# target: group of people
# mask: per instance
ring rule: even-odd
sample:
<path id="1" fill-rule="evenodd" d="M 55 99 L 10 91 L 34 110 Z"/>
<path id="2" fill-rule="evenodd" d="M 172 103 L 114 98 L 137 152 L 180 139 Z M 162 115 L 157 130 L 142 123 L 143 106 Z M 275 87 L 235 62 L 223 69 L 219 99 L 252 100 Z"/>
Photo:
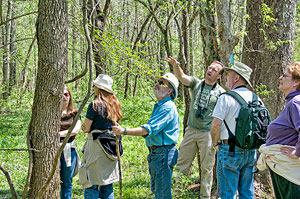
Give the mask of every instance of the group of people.
<path id="1" fill-rule="evenodd" d="M 147 123 L 139 127 L 127 129 L 120 126 L 117 122 L 122 119 L 121 106 L 112 89 L 113 80 L 107 75 L 100 74 L 94 82 L 95 99 L 89 104 L 84 124 L 78 121 L 72 133 L 70 140 L 61 157 L 61 198 L 71 198 L 72 188 L 72 176 L 77 173 L 78 155 L 74 144 L 75 136 L 81 127 L 83 132 L 87 134 L 87 140 L 83 148 L 83 158 L 79 171 L 79 180 L 84 189 L 84 197 L 90 199 L 96 198 L 107 199 L 114 199 L 113 188 L 113 183 L 119 180 L 117 157 L 107 151 L 107 147 L 115 149 L 117 143 L 103 142 L 104 138 L 120 135 L 143 136 L 149 150 L 148 161 L 151 184 L 151 190 L 154 194 L 156 199 L 171 199 L 172 176 L 175 165 L 184 174 L 188 175 L 195 156 L 198 152 L 201 172 L 200 195 L 201 199 L 211 198 L 211 191 L 213 179 L 213 168 L 216 161 L 217 168 L 217 180 L 218 196 L 223 199 L 231 198 L 250 199 L 254 198 L 253 176 L 257 159 L 257 149 L 245 149 L 235 146 L 234 151 L 234 157 L 230 156 L 228 140 L 229 136 L 228 128 L 234 136 L 236 128 L 236 120 L 241 106 L 231 95 L 222 95 L 225 91 L 218 83 L 224 71 L 226 78 L 226 87 L 236 92 L 247 102 L 252 101 L 252 96 L 250 77 L 253 69 L 242 63 L 236 62 L 230 67 L 224 67 L 221 62 L 215 61 L 209 66 L 202 80 L 185 74 L 181 68 L 178 61 L 171 57 L 166 57 L 166 61 L 172 65 L 174 73 L 167 73 L 160 77 L 154 87 L 154 94 L 157 100 L 150 118 Z M 269 168 L 276 198 L 287 198 L 291 199 L 300 197 L 300 178 L 292 174 L 300 170 L 300 63 L 296 62 L 287 67 L 284 73 L 279 77 L 280 83 L 279 89 L 285 94 L 286 105 L 281 114 L 269 125 L 266 144 L 261 147 L 262 154 L 260 158 L 261 165 L 265 164 L 265 168 Z M 191 90 L 191 99 L 187 125 L 183 139 L 178 151 L 176 147 L 179 136 L 179 118 L 174 100 L 178 94 L 179 81 Z M 70 91 L 65 87 L 60 135 L 62 140 L 76 113 Z M 288 163 L 293 163 L 294 167 L 289 168 L 287 173 L 284 168 L 290 167 Z M 277 150 L 276 154 L 270 155 L 274 150 L 274 145 Z M 273 163 L 276 156 L 277 163 Z M 214 159 L 217 152 L 217 160 Z M 227 128 L 223 123 L 226 121 Z M 261 99 L 257 99 L 262 103 Z"/>

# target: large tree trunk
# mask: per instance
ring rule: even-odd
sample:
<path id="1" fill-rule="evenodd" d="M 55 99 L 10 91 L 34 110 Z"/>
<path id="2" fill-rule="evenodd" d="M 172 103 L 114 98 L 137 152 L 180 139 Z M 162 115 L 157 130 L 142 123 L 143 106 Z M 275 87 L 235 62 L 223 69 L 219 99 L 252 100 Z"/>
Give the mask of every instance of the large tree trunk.
<path id="1" fill-rule="evenodd" d="M 37 29 L 38 53 L 38 68 L 32 115 L 29 130 L 31 146 L 34 149 L 33 154 L 33 164 L 32 173 L 30 181 L 30 187 L 29 198 L 35 198 L 37 194 L 45 182 L 52 167 L 54 157 L 59 147 L 59 135 L 61 111 L 61 105 L 64 87 L 65 75 L 67 68 L 67 57 L 68 51 L 67 47 L 68 41 L 68 35 L 67 10 L 68 0 L 44 0 L 39 2 L 38 9 Z M 46 199 L 55 199 L 59 198 L 59 173 L 57 166 L 57 170 L 52 181 L 42 197 Z"/>
<path id="2" fill-rule="evenodd" d="M 253 68 L 252 81 L 254 87 L 263 84 L 267 86 L 267 90 L 272 90 L 276 92 L 271 92 L 269 96 L 261 96 L 264 102 L 271 112 L 272 119 L 275 119 L 281 111 L 284 105 L 282 93 L 278 90 L 279 83 L 278 79 L 287 65 L 290 64 L 293 59 L 295 28 L 296 4 L 296 0 L 255 0 L 251 1 L 247 1 L 247 11 L 250 17 L 247 21 L 246 28 L 248 34 L 245 39 L 243 57 L 243 62 Z M 264 2 L 274 15 L 265 13 L 276 20 L 274 22 L 266 21 L 263 23 L 262 11 L 267 9 L 266 7 L 262 10 L 262 5 Z"/>

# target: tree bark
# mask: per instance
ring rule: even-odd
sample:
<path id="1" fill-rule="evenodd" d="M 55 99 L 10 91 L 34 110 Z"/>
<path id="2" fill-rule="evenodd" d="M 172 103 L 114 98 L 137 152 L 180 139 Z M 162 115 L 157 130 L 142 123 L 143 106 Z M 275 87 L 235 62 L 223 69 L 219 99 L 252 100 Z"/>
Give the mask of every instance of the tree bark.
<path id="1" fill-rule="evenodd" d="M 186 9 L 183 9 L 182 12 L 182 29 L 183 43 L 183 47 L 184 57 L 185 63 L 183 67 L 184 72 L 189 75 L 190 73 L 190 56 L 189 29 L 189 25 L 188 27 L 189 21 L 189 12 L 190 0 L 189 3 L 186 3 Z M 190 96 L 188 88 L 184 87 L 184 91 L 185 107 L 185 112 L 183 124 L 184 126 L 184 133 L 187 126 L 187 122 L 188 118 L 190 103 Z"/>
<path id="2" fill-rule="evenodd" d="M 89 0 L 89 5 L 90 11 L 89 16 L 91 15 L 92 16 L 92 20 L 90 20 L 95 22 L 95 32 L 92 31 L 92 34 L 96 34 L 93 37 L 93 49 L 95 65 L 96 75 L 97 76 L 102 73 L 106 73 L 106 63 L 105 58 L 106 60 L 106 53 L 104 48 L 103 50 L 102 42 L 102 38 L 108 15 L 109 7 L 110 9 L 111 0 L 106 0 L 104 6 L 103 11 L 101 8 L 100 1 L 98 0 Z"/>
<path id="3" fill-rule="evenodd" d="M 11 23 L 11 28 L 10 35 L 11 33 L 10 40 L 10 62 L 9 66 L 10 70 L 9 75 L 9 95 L 11 92 L 12 88 L 16 86 L 16 58 L 14 57 L 17 49 L 15 39 L 16 41 L 16 24 L 15 20 L 12 20 Z M 12 16 L 10 17 L 14 17 L 15 16 L 15 12 L 16 8 L 15 9 L 15 4 L 12 0 L 11 4 L 12 8 Z"/>
<path id="4" fill-rule="evenodd" d="M 265 88 L 257 89 L 259 95 L 270 112 L 273 120 L 277 117 L 283 108 L 284 104 L 284 98 L 282 92 L 278 90 L 279 82 L 278 78 L 282 74 L 285 67 L 292 62 L 293 58 L 294 45 L 295 29 L 296 5 L 296 0 L 255 0 L 251 1 L 247 1 L 247 10 L 249 17 L 246 23 L 246 30 L 248 33 L 244 40 L 243 53 L 243 62 L 252 68 L 253 70 L 251 81 L 254 87 L 260 86 L 261 84 L 266 86 Z M 270 177 L 266 170 L 255 175 L 255 179 L 268 188 L 272 187 Z M 273 21 L 265 21 L 267 15 L 276 20 Z M 263 94 L 262 90 L 266 90 L 270 93 L 266 95 Z M 272 14 L 266 12 L 269 7 Z M 275 92 L 270 92 L 271 89 Z"/>
<path id="5" fill-rule="evenodd" d="M 203 56 L 205 63 L 205 69 L 207 69 L 210 64 L 215 60 L 220 60 L 220 58 L 218 54 L 218 47 L 216 35 L 217 35 L 216 30 L 216 26 L 214 18 L 214 12 L 210 11 L 215 9 L 211 6 L 213 6 L 215 0 L 207 0 L 209 1 L 204 1 L 206 2 L 201 1 L 200 10 L 200 29 L 202 41 L 202 48 Z"/>
<path id="6" fill-rule="evenodd" d="M 11 46 L 6 44 L 10 43 L 10 40 L 11 22 L 7 22 L 5 26 L 4 43 L 3 62 L 3 83 L 2 81 L 3 89 L 3 99 L 6 100 L 8 99 L 9 93 L 9 72 L 10 54 L 10 49 L 8 48 Z M 7 13 L 6 18 L 7 20 L 11 18 L 12 8 L 11 1 L 8 1 Z"/>
<path id="7" fill-rule="evenodd" d="M 220 40 L 220 56 L 222 63 L 226 66 L 228 66 L 229 62 L 229 55 L 232 54 L 233 50 L 232 39 L 233 41 L 231 30 L 231 17 L 230 6 L 228 1 L 221 1 L 217 0 L 216 3 L 216 7 L 218 22 L 218 33 Z"/>
<path id="8" fill-rule="evenodd" d="M 68 14 L 67 10 L 68 0 L 44 0 L 39 2 L 38 8 L 37 31 L 38 55 L 38 67 L 31 122 L 29 127 L 30 143 L 35 150 L 33 153 L 33 164 L 32 173 L 30 181 L 30 185 L 29 198 L 36 198 L 39 191 L 44 184 L 51 170 L 54 158 L 59 148 L 59 135 L 62 99 L 64 86 L 65 75 L 68 63 L 68 50 L 67 46 L 68 42 L 68 22 L 67 20 Z M 59 198 L 59 173 L 57 168 L 54 177 L 44 193 L 43 198 L 48 199 L 55 199 Z"/>
<path id="9" fill-rule="evenodd" d="M 247 11 L 250 17 L 246 25 L 246 30 L 248 33 L 244 43 L 243 62 L 248 65 L 253 69 L 252 77 L 252 81 L 254 88 L 262 84 L 267 86 L 267 90 L 272 90 L 275 92 L 270 92 L 270 96 L 259 93 L 265 104 L 270 110 L 272 119 L 275 119 L 281 111 L 284 105 L 283 95 L 278 89 L 279 83 L 278 77 L 282 74 L 285 67 L 292 62 L 293 58 L 294 45 L 295 29 L 296 5 L 296 0 L 255 0 L 253 1 L 247 1 Z M 273 22 L 267 21 L 263 24 L 264 16 L 262 13 L 267 8 L 261 8 L 264 2 L 273 14 L 264 13 L 275 19 Z"/>

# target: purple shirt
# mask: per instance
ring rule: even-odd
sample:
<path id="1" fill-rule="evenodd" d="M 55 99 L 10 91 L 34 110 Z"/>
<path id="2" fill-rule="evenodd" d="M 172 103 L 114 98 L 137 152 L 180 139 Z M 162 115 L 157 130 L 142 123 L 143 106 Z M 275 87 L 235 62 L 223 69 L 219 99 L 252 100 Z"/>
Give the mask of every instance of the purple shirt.
<path id="1" fill-rule="evenodd" d="M 286 105 L 285 107 L 278 117 L 273 121 L 271 123 L 268 127 L 268 133 L 266 143 L 267 146 L 275 144 L 280 144 L 285 145 L 296 146 L 296 153 L 295 153 L 299 158 L 300 156 L 300 91 L 296 91 L 289 93 L 286 97 Z"/>

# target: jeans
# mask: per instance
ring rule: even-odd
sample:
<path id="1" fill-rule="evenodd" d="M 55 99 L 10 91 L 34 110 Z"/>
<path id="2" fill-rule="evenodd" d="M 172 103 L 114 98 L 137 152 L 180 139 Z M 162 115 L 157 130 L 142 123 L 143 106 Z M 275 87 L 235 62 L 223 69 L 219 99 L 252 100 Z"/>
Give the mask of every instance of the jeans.
<path id="1" fill-rule="evenodd" d="M 148 159 L 150 178 L 151 176 L 151 190 L 154 194 L 155 195 L 155 199 L 172 199 L 171 189 L 172 181 L 172 177 L 173 169 L 177 161 L 178 156 L 178 152 L 175 145 L 171 145 L 164 147 L 160 147 L 151 151 L 150 152 L 147 158 Z"/>
<path id="2" fill-rule="evenodd" d="M 63 199 L 71 199 L 72 197 L 72 180 L 76 163 L 76 161 L 77 155 L 75 150 L 72 150 L 71 153 L 71 166 L 69 167 L 66 166 L 66 163 L 63 152 L 60 157 L 60 180 L 63 182 L 59 185 L 61 186 L 60 194 L 60 198 Z"/>
<path id="3" fill-rule="evenodd" d="M 300 186 L 291 182 L 285 178 L 277 174 L 271 169 L 269 169 L 269 170 L 271 177 L 274 190 L 275 196 L 276 199 L 299 199 L 300 197 Z"/>
<path id="4" fill-rule="evenodd" d="M 218 191 L 218 195 L 223 199 L 232 199 L 236 198 L 237 190 L 239 194 L 239 199 L 254 199 L 254 190 L 253 179 L 257 154 L 256 149 L 252 149 L 248 150 L 239 148 L 240 147 L 235 146 L 235 153 L 234 157 L 229 156 L 229 144 L 223 144 L 219 146 L 219 150 L 217 153 L 217 171 Z"/>
<path id="5" fill-rule="evenodd" d="M 101 185 L 103 186 L 94 185 L 91 187 L 85 189 L 84 194 L 84 198 L 87 199 L 99 199 L 97 198 L 104 199 L 114 199 L 113 186 L 113 184 L 109 184 L 107 185 Z"/>

